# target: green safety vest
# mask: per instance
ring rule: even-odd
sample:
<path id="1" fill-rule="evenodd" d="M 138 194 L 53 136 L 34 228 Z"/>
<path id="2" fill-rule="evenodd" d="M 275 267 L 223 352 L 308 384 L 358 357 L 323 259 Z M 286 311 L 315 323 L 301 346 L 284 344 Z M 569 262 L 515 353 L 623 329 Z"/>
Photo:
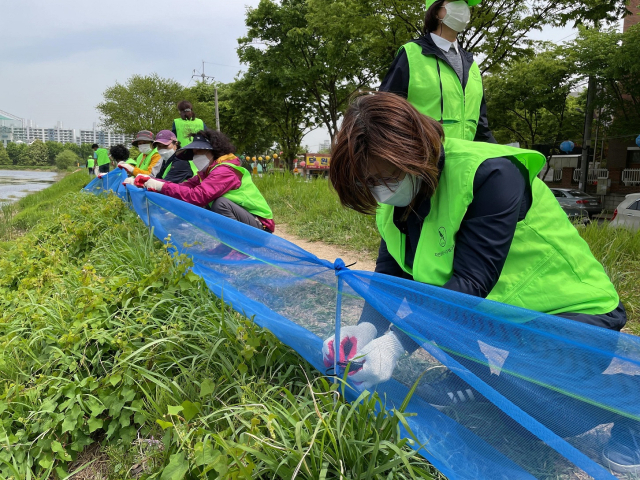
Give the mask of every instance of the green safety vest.
<path id="1" fill-rule="evenodd" d="M 153 148 L 147 155 L 141 153 L 137 158 L 135 162 L 135 166 L 141 170 L 145 171 L 149 171 L 149 166 L 152 158 L 157 152 L 157 148 Z"/>
<path id="2" fill-rule="evenodd" d="M 473 141 L 476 134 L 483 95 L 482 77 L 478 65 L 474 62 L 471 66 L 467 83 L 464 91 L 456 72 L 445 62 L 434 55 L 423 55 L 421 46 L 412 42 L 402 46 L 407 55 L 410 72 L 410 76 L 407 100 L 421 113 L 434 119 L 442 124 L 445 132 L 445 138 L 457 138 Z"/>
<path id="3" fill-rule="evenodd" d="M 190 166 L 193 173 L 193 176 L 197 175 L 198 171 L 198 170 L 197 166 L 192 162 L 194 161 L 189 161 Z M 162 177 L 164 180 L 170 171 L 173 165 L 173 162 L 172 164 L 168 166 L 163 175 Z"/>
<path id="4" fill-rule="evenodd" d="M 137 163 L 137 160 L 135 160 L 130 158 L 125 162 L 128 164 L 134 165 L 134 167 Z"/>
<path id="5" fill-rule="evenodd" d="M 93 157 L 89 157 L 87 160 L 87 167 L 90 168 L 94 168 L 95 166 L 95 159 Z"/>
<path id="6" fill-rule="evenodd" d="M 102 166 L 110 163 L 109 154 L 108 150 L 104 148 L 98 148 L 96 151 L 96 156 L 97 164 L 98 166 Z"/>
<path id="7" fill-rule="evenodd" d="M 266 219 L 272 219 L 273 215 L 271 209 L 259 190 L 252 181 L 250 172 L 244 168 L 227 162 L 222 162 L 211 169 L 210 174 L 221 165 L 225 165 L 231 167 L 242 174 L 241 186 L 237 189 L 231 190 L 222 196 L 242 207 L 253 215 Z M 208 205 L 212 208 L 213 202 Z"/>
<path id="8" fill-rule="evenodd" d="M 488 158 L 506 157 L 516 160 L 527 168 L 531 185 L 533 202 L 525 218 L 518 223 L 508 256 L 497 283 L 487 298 L 496 301 L 549 314 L 569 312 L 591 314 L 606 314 L 617 308 L 619 301 L 617 292 L 601 265 L 593 256 L 588 246 L 571 223 L 550 190 L 537 176 L 545 163 L 545 157 L 537 152 L 499 145 L 446 138 L 444 145 L 446 157 L 439 183 L 431 199 L 431 209 L 423 224 L 412 268 L 405 263 L 405 247 L 406 237 L 393 223 L 394 206 L 380 205 L 376 217 L 377 227 L 386 243 L 388 250 L 404 271 L 413 276 L 413 280 L 437 286 L 444 286 L 452 278 L 457 233 L 473 197 L 473 185 L 477 168 Z"/>
<path id="9" fill-rule="evenodd" d="M 204 123 L 201 119 L 197 118 L 193 120 L 184 120 L 179 118 L 174 120 L 175 125 L 176 129 L 176 135 L 177 139 L 181 144 L 182 149 L 191 142 L 191 138 L 190 135 L 198 132 L 204 129 Z"/>

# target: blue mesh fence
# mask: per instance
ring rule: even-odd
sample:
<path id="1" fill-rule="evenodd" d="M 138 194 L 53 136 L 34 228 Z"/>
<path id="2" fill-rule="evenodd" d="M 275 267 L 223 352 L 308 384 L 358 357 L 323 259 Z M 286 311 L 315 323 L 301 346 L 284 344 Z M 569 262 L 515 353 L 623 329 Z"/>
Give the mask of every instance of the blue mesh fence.
<path id="1" fill-rule="evenodd" d="M 640 338 L 393 277 L 348 269 L 341 260 L 325 261 L 281 238 L 174 199 L 121 184 L 127 173 L 116 171 L 93 181 L 85 189 L 93 194 L 112 190 L 132 207 L 160 240 L 169 237 L 178 250 L 194 258 L 194 272 L 201 276 L 214 294 L 276 335 L 320 371 L 329 374 L 322 359 L 322 343 L 339 329 L 357 323 L 362 314 L 381 316 L 410 336 L 421 347 L 401 358 L 391 381 L 379 384 L 376 391 L 385 396 L 388 407 L 398 407 L 416 381 L 418 387 L 407 408 L 409 425 L 420 444 L 414 447 L 450 479 L 605 479 L 637 477 L 611 473 L 603 456 L 604 448 L 637 451 L 640 438 Z M 346 391 L 351 401 L 357 397 L 358 387 Z M 246 256 L 230 255 L 232 249 Z"/>

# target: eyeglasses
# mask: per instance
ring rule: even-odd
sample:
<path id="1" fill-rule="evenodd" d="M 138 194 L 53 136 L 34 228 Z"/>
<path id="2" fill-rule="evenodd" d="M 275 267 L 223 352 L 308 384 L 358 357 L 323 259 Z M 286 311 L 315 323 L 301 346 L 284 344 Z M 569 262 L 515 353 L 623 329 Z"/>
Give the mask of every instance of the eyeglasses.
<path id="1" fill-rule="evenodd" d="M 369 176 L 365 182 L 365 185 L 370 188 L 382 185 L 387 185 L 396 183 L 396 184 L 400 182 L 402 177 L 404 176 L 404 172 L 400 170 L 395 176 L 387 176 L 381 177 Z"/>

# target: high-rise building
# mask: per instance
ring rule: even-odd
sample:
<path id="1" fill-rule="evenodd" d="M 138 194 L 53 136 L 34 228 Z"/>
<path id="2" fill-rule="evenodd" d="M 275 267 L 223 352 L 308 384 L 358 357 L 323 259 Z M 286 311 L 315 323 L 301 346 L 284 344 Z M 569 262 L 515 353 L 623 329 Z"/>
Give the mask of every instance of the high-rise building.
<path id="1" fill-rule="evenodd" d="M 6 112 L 0 110 L 0 141 L 6 146 L 7 142 L 14 141 L 13 134 L 13 128 L 22 128 L 24 124 L 24 120 Z"/>

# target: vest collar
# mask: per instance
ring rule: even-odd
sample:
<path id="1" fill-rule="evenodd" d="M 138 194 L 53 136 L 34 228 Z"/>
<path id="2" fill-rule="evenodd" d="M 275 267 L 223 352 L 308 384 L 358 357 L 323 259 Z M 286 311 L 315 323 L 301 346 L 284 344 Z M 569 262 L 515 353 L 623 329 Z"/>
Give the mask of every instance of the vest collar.
<path id="1" fill-rule="evenodd" d="M 412 41 L 422 47 L 422 54 L 426 56 L 432 55 L 437 57 L 448 65 L 453 68 L 443 51 L 437 46 L 430 32 Z M 473 54 L 463 49 L 461 45 L 459 45 L 459 51 L 461 55 L 463 70 L 462 88 L 466 88 L 469 76 L 469 71 L 474 61 Z"/>

